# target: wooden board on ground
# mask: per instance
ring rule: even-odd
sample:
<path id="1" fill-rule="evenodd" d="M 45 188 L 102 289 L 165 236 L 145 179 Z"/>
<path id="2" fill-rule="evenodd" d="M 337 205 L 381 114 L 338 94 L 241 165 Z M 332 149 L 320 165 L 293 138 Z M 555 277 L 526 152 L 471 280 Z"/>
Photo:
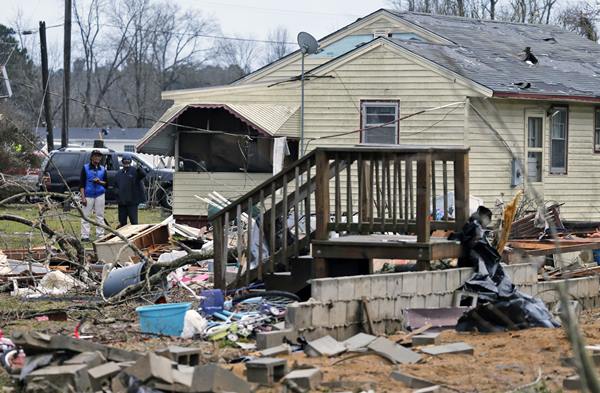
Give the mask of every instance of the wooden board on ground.
<path id="1" fill-rule="evenodd" d="M 144 249 L 149 247 L 169 243 L 169 232 L 167 224 L 157 224 L 155 225 L 145 224 L 143 225 L 126 225 L 117 231 L 128 239 L 127 240 L 140 249 Z M 131 248 L 127 246 L 127 243 L 114 234 L 110 234 L 93 243 L 94 249 L 98 260 L 105 263 L 126 262 L 130 260 L 135 254 Z"/>

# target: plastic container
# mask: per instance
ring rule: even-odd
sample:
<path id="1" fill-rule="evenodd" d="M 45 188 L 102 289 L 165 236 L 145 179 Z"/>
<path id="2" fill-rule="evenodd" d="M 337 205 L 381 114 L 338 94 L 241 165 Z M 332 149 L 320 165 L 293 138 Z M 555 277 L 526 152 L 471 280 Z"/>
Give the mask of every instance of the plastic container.
<path id="1" fill-rule="evenodd" d="M 203 297 L 200 303 L 200 310 L 206 315 L 211 315 L 216 312 L 220 312 L 223 310 L 224 302 L 224 296 L 222 290 L 218 289 L 202 290 L 199 296 Z"/>
<path id="2" fill-rule="evenodd" d="M 115 269 L 110 271 L 103 284 L 103 294 L 105 298 L 108 298 L 115 295 L 129 286 L 137 284 L 141 281 L 141 276 L 145 263 L 139 263 L 129 266 Z"/>
<path id="3" fill-rule="evenodd" d="M 596 249 L 598 250 L 593 250 L 593 258 L 597 265 L 600 265 L 600 249 Z"/>
<path id="4" fill-rule="evenodd" d="M 180 336 L 183 330 L 185 313 L 190 309 L 192 303 L 174 303 L 153 305 L 137 307 L 136 310 L 138 314 L 140 322 L 140 328 L 143 333 L 150 333 L 176 336 Z"/>

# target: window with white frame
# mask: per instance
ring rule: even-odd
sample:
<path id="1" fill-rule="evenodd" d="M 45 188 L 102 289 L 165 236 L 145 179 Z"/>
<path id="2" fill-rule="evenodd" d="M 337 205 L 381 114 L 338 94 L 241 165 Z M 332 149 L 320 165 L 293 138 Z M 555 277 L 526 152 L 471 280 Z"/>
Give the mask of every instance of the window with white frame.
<path id="1" fill-rule="evenodd" d="M 124 151 L 127 152 L 135 152 L 135 145 L 124 145 Z"/>
<path id="2" fill-rule="evenodd" d="M 397 120 L 399 116 L 399 101 L 361 101 L 362 125 L 361 142 L 375 144 L 398 144 L 398 136 L 399 124 Z"/>
<path id="3" fill-rule="evenodd" d="M 600 107 L 596 108 L 595 107 L 594 126 L 594 152 L 599 153 L 600 153 Z"/>
<path id="4" fill-rule="evenodd" d="M 529 182 L 542 182 L 543 142 L 543 115 L 529 115 L 527 118 L 527 174 Z"/>
<path id="5" fill-rule="evenodd" d="M 549 118 L 550 124 L 549 128 L 550 134 L 550 173 L 555 174 L 567 174 L 567 160 L 568 138 L 568 107 L 552 107 L 549 112 L 550 114 Z"/>

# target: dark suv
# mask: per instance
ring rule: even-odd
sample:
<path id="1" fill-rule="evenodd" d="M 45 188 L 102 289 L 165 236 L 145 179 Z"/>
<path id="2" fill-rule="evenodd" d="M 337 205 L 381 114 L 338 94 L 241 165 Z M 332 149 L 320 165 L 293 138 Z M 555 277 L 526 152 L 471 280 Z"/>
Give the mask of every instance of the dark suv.
<path id="1" fill-rule="evenodd" d="M 52 192 L 63 193 L 67 191 L 67 185 L 74 194 L 79 195 L 79 182 L 81 170 L 84 164 L 89 163 L 92 150 L 99 150 L 103 153 L 102 164 L 107 168 L 109 183 L 106 194 L 106 200 L 113 203 L 116 199 L 114 192 L 114 182 L 116 173 L 121 167 L 120 162 L 123 154 L 129 154 L 132 158 L 132 165 L 140 166 L 147 174 L 144 181 L 146 188 L 156 192 L 156 199 L 163 207 L 172 208 L 172 188 L 173 170 L 154 168 L 140 157 L 134 153 L 117 152 L 113 150 L 104 148 L 99 149 L 85 148 L 62 148 L 51 152 L 42 164 L 38 182 L 39 189 Z"/>

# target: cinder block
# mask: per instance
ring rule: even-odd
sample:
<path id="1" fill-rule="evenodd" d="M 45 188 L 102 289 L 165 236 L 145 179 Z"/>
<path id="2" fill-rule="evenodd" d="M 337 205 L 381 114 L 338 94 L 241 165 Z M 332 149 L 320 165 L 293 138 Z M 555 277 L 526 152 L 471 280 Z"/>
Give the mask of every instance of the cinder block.
<path id="1" fill-rule="evenodd" d="M 338 299 L 338 283 L 336 279 L 330 278 L 325 278 L 323 279 L 316 279 L 311 281 L 311 295 L 313 298 L 322 302 L 326 302 Z"/>
<path id="2" fill-rule="evenodd" d="M 388 297 L 396 298 L 402 294 L 403 288 L 402 289 L 403 281 L 403 274 L 389 274 L 387 280 L 387 293 Z"/>
<path id="3" fill-rule="evenodd" d="M 360 323 L 362 319 L 361 302 L 356 300 L 346 302 L 346 319 L 348 324 Z"/>
<path id="4" fill-rule="evenodd" d="M 391 378 L 395 380 L 399 381 L 406 385 L 407 387 L 415 389 L 425 388 L 435 386 L 435 384 L 420 378 L 412 376 L 400 370 L 396 370 L 391 373 Z"/>
<path id="5" fill-rule="evenodd" d="M 259 359 L 252 360 L 246 363 L 246 374 L 248 382 L 251 382 L 269 386 L 277 382 L 285 376 L 287 372 L 287 362 L 285 359 L 275 358 L 261 358 Z"/>
<path id="6" fill-rule="evenodd" d="M 461 286 L 465 282 L 472 276 L 474 272 L 472 268 L 461 268 L 457 270 L 461 271 L 460 272 L 460 282 Z"/>
<path id="7" fill-rule="evenodd" d="M 564 379 L 563 382 L 563 389 L 568 390 L 581 390 L 583 386 L 582 387 L 581 381 L 578 375 L 576 375 Z"/>
<path id="8" fill-rule="evenodd" d="M 104 363 L 106 359 L 103 354 L 97 351 L 91 352 L 83 352 L 79 354 L 64 362 L 65 365 L 74 365 L 83 364 L 87 366 L 88 368 L 92 368 L 100 365 Z"/>
<path id="9" fill-rule="evenodd" d="M 117 363 L 113 362 L 108 362 L 88 370 L 88 373 L 92 388 L 93 392 L 102 391 L 104 385 L 110 386 L 110 379 L 121 371 L 121 367 Z"/>
<path id="10" fill-rule="evenodd" d="M 425 296 L 425 308 L 439 308 L 439 304 L 440 304 L 438 295 L 434 293 Z"/>
<path id="11" fill-rule="evenodd" d="M 348 278 L 341 278 L 337 279 L 338 287 L 338 297 L 337 295 L 338 300 L 354 300 L 358 298 L 355 292 L 355 279 L 351 277 Z"/>
<path id="12" fill-rule="evenodd" d="M 332 331 L 333 330 L 328 328 L 322 327 L 318 327 L 320 328 L 315 328 L 303 331 L 302 334 L 307 341 L 316 340 L 322 337 L 329 335 Z"/>
<path id="13" fill-rule="evenodd" d="M 267 332 L 259 332 L 256 336 L 256 345 L 258 350 L 266 349 L 280 345 L 286 340 L 294 342 L 298 339 L 298 332 L 294 329 L 286 329 L 284 330 L 275 331 Z"/>
<path id="14" fill-rule="evenodd" d="M 412 337 L 412 345 L 414 346 L 435 345 L 439 344 L 440 340 L 440 333 L 422 333 L 424 334 L 417 335 Z"/>
<path id="15" fill-rule="evenodd" d="M 404 295 L 413 295 L 417 293 L 417 275 L 414 273 L 404 273 L 402 279 L 402 285 L 403 285 L 401 294 Z"/>
<path id="16" fill-rule="evenodd" d="M 312 319 L 311 323 L 312 327 L 326 327 L 330 326 L 329 317 L 329 311 L 330 309 L 329 304 L 315 303 L 311 305 L 312 313 Z"/>
<path id="17" fill-rule="evenodd" d="M 401 318 L 403 310 L 410 308 L 411 297 L 403 296 L 396 298 L 394 307 L 395 311 L 395 319 Z"/>
<path id="18" fill-rule="evenodd" d="M 416 295 L 412 297 L 410 303 L 410 308 L 425 308 L 425 296 L 420 295 Z"/>
<path id="19" fill-rule="evenodd" d="M 380 310 L 379 309 L 380 314 L 380 318 L 384 320 L 394 319 L 396 315 L 395 310 L 395 300 L 393 299 L 381 299 L 379 304 Z"/>
<path id="20" fill-rule="evenodd" d="M 338 301 L 333 302 L 329 311 L 329 325 L 334 327 L 341 326 L 345 325 L 347 323 L 346 316 L 347 309 L 346 302 Z"/>
<path id="21" fill-rule="evenodd" d="M 317 368 L 313 368 L 309 369 L 305 369 L 295 370 L 286 375 L 283 379 L 292 382 L 305 391 L 311 391 L 318 388 L 321 383 L 322 377 L 321 371 Z"/>
<path id="22" fill-rule="evenodd" d="M 381 320 L 380 315 L 380 301 L 383 299 L 370 299 L 366 304 L 369 311 L 369 315 L 371 319 L 371 321 L 376 322 Z"/>
<path id="23" fill-rule="evenodd" d="M 431 273 L 432 275 L 432 293 L 437 293 L 441 294 L 446 292 L 447 288 L 447 283 L 446 285 L 447 280 L 446 275 L 447 277 L 447 271 L 443 270 L 445 271 L 435 271 Z"/>
<path id="24" fill-rule="evenodd" d="M 92 389 L 87 370 L 87 365 L 80 365 L 51 366 L 36 370 L 27 375 L 25 380 L 27 385 L 31 386 L 35 385 L 39 391 L 51 392 L 54 391 L 61 391 L 86 392 Z M 56 389 L 60 386 L 60 390 Z"/>
<path id="25" fill-rule="evenodd" d="M 171 346 L 167 348 L 155 352 L 159 355 L 167 358 L 173 361 L 178 364 L 190 366 L 196 366 L 200 364 L 200 360 L 203 358 L 202 349 L 200 348 L 189 348 L 177 346 Z"/>
<path id="26" fill-rule="evenodd" d="M 293 303 L 289 305 L 288 304 L 286 313 L 285 318 L 286 327 L 293 327 L 298 330 L 308 328 L 312 326 L 312 309 L 310 304 L 300 303 Z"/>
<path id="27" fill-rule="evenodd" d="M 362 297 L 371 298 L 371 280 L 366 276 L 360 276 L 355 278 L 355 293 L 356 299 L 361 299 Z"/>
<path id="28" fill-rule="evenodd" d="M 370 297 L 373 299 L 382 299 L 387 297 L 387 278 L 382 275 L 373 275 L 371 278 L 371 293 Z"/>
<path id="29" fill-rule="evenodd" d="M 463 342 L 458 342 L 454 343 L 430 347 L 426 347 L 421 349 L 422 352 L 433 356 L 447 354 L 469 354 L 473 355 L 474 351 L 473 347 Z"/>
<path id="30" fill-rule="evenodd" d="M 419 272 L 417 278 L 417 293 L 421 295 L 428 295 L 432 293 L 433 278 L 433 274 L 427 271 L 425 272 Z"/>
<path id="31" fill-rule="evenodd" d="M 453 268 L 446 271 L 446 286 L 448 290 L 449 291 L 453 291 L 460 287 L 462 283 L 460 279 L 460 270 L 458 269 Z"/>
<path id="32" fill-rule="evenodd" d="M 453 306 L 453 293 L 451 292 L 447 293 L 446 293 L 440 296 L 440 307 L 443 308 L 448 308 Z"/>

